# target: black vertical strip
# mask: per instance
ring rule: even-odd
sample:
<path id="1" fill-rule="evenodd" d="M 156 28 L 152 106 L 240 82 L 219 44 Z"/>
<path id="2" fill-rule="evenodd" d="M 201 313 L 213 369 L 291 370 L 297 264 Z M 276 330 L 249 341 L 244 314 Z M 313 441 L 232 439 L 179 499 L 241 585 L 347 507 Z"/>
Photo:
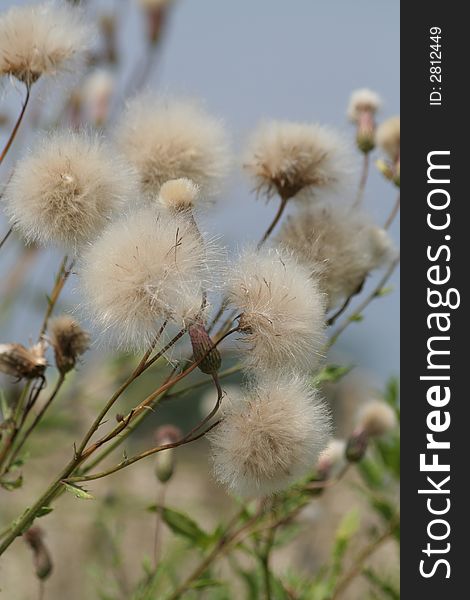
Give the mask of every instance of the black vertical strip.
<path id="1" fill-rule="evenodd" d="M 402 545 L 401 564 L 402 598 L 413 600 L 418 598 L 451 600 L 470 596 L 467 582 L 470 571 L 467 542 L 470 537 L 470 433 L 468 417 L 469 395 L 466 379 L 470 375 L 468 305 L 468 281 L 470 274 L 470 195 L 466 188 L 470 167 L 469 135 L 467 90 L 470 76 L 466 62 L 469 52 L 465 42 L 468 38 L 462 4 L 429 0 L 424 3 L 402 3 L 401 28 L 401 55 L 402 269 L 401 273 L 402 395 Z M 429 161 L 436 165 L 428 174 Z"/>

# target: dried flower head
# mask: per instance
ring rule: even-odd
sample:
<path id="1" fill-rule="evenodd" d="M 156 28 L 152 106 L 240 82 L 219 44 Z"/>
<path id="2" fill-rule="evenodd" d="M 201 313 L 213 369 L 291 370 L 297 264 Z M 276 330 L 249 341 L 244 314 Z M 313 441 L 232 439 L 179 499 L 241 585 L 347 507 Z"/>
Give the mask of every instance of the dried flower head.
<path id="1" fill-rule="evenodd" d="M 0 75 L 9 75 L 30 86 L 43 75 L 53 75 L 62 70 L 71 70 L 87 49 L 93 32 L 83 23 L 81 11 L 65 2 L 51 2 L 12 8 L 0 16 Z"/>
<path id="2" fill-rule="evenodd" d="M 327 294 L 329 310 L 357 291 L 370 271 L 383 265 L 391 256 L 393 252 L 392 242 L 385 231 L 371 223 L 368 217 L 355 209 L 336 205 L 322 204 L 304 208 L 286 220 L 277 239 L 280 244 L 292 251 L 305 266 L 318 278 L 320 287 Z"/>
<path id="3" fill-rule="evenodd" d="M 45 345 L 42 341 L 28 349 L 23 345 L 14 343 L 0 344 L 0 371 L 18 378 L 33 379 L 42 376 L 45 370 L 47 363 L 45 356 Z"/>
<path id="4" fill-rule="evenodd" d="M 374 400 L 363 405 L 358 414 L 358 420 L 357 431 L 362 432 L 369 437 L 374 437 L 383 435 L 393 429 L 397 426 L 397 418 L 394 409 L 386 403 L 382 401 Z"/>
<path id="5" fill-rule="evenodd" d="M 389 157 L 394 164 L 399 159 L 400 155 L 400 116 L 395 116 L 384 121 L 378 126 L 376 134 L 376 143 Z"/>
<path id="6" fill-rule="evenodd" d="M 351 161 L 346 144 L 339 135 L 327 128 L 318 124 L 308 124 L 280 121 L 270 121 L 262 124 L 256 129 L 249 144 L 244 163 L 246 169 L 255 182 L 257 191 L 270 198 L 276 193 L 284 200 L 291 198 L 305 190 L 316 192 L 321 190 L 336 189 L 348 181 L 351 173 Z"/>
<path id="7" fill-rule="evenodd" d="M 197 103 L 181 100 L 168 100 L 148 95 L 140 95 L 131 102 L 122 117 L 117 136 L 118 145 L 130 162 L 138 171 L 143 191 L 150 200 L 156 198 L 163 184 L 171 179 L 188 178 L 201 188 L 201 198 L 207 199 L 217 191 L 221 180 L 225 175 L 229 164 L 227 139 L 223 125 L 219 120 L 206 113 Z"/>
<path id="8" fill-rule="evenodd" d="M 234 493 L 243 496 L 264 496 L 284 489 L 305 475 L 313 469 L 320 453 L 324 449 L 329 437 L 329 416 L 324 406 L 317 398 L 315 392 L 304 379 L 297 377 L 278 379 L 271 377 L 258 384 L 243 397 L 233 399 L 228 398 L 223 406 L 223 421 L 208 434 L 211 445 L 216 477 Z"/>
<path id="9" fill-rule="evenodd" d="M 136 177 L 133 172 L 98 136 L 86 133 L 56 132 L 41 139 L 25 157 L 19 161 L 5 192 L 6 211 L 11 221 L 28 240 L 45 244 L 50 243 L 58 244 L 74 250 L 80 245 L 98 235 L 111 217 L 122 209 L 137 194 L 138 186 Z"/>
<path id="10" fill-rule="evenodd" d="M 351 95 L 348 108 L 348 117 L 353 123 L 358 123 L 363 113 L 367 112 L 375 115 L 381 107 L 382 102 L 380 96 L 375 92 L 367 88 L 363 88 L 354 91 Z"/>
<path id="11" fill-rule="evenodd" d="M 176 323 L 180 327 L 186 327 L 197 318 L 201 312 L 204 291 L 212 289 L 216 266 L 214 252 L 210 245 L 204 244 L 200 236 L 185 219 L 158 213 L 151 206 L 139 210 L 111 224 L 97 241 L 84 253 L 81 268 L 81 281 L 86 307 L 91 313 L 98 325 L 105 330 L 111 329 L 117 342 L 124 347 L 146 350 L 165 320 Z"/>
<path id="12" fill-rule="evenodd" d="M 49 328 L 50 341 L 54 351 L 56 365 L 59 371 L 64 374 L 74 368 L 79 357 L 89 348 L 90 340 L 89 334 L 83 330 L 78 322 L 73 318 L 67 315 L 62 315 L 51 320 Z"/>
<path id="13" fill-rule="evenodd" d="M 161 187 L 158 198 L 161 205 L 166 208 L 178 212 L 193 209 L 199 197 L 199 187 L 189 179 L 185 178 L 180 178 L 165 182 Z"/>
<path id="14" fill-rule="evenodd" d="M 249 347 L 243 358 L 246 366 L 261 369 L 281 368 L 291 365 L 297 369 L 312 369 L 318 357 L 323 339 L 325 299 L 318 286 L 315 279 L 310 277 L 310 272 L 298 263 L 288 251 L 264 250 L 258 251 L 246 250 L 231 270 L 228 285 L 228 297 L 231 303 L 240 313 L 239 326 Z"/>

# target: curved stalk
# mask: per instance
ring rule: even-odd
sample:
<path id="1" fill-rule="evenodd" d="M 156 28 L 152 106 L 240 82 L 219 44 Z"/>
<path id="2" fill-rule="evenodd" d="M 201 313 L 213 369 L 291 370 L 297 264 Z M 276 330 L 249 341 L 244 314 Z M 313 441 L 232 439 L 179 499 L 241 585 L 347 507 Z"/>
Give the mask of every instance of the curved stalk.
<path id="1" fill-rule="evenodd" d="M 27 108 L 29 102 L 30 96 L 30 86 L 26 84 L 26 96 L 22 106 L 22 108 L 15 124 L 6 144 L 3 149 L 0 155 L 0 165 L 1 165 L 9 150 L 15 138 L 20 126 Z"/>

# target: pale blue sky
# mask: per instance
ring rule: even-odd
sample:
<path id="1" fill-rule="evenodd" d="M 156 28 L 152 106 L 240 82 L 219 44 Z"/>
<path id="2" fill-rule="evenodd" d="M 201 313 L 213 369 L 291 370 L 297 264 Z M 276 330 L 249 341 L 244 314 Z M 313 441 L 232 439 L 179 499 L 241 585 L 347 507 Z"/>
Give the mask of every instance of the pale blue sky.
<path id="1" fill-rule="evenodd" d="M 176 0 L 164 49 L 157 64 L 150 86 L 203 99 L 209 110 L 222 117 L 231 131 L 235 149 L 239 152 L 249 132 L 262 119 L 268 117 L 305 121 L 317 121 L 334 126 L 352 137 L 353 130 L 346 120 L 345 112 L 350 92 L 359 87 L 369 87 L 380 93 L 384 100 L 382 118 L 399 113 L 399 2 L 395 0 L 225 0 Z M 338 345 L 339 358 L 360 365 L 381 380 L 399 371 L 399 316 L 398 277 L 394 276 L 395 293 L 376 302 L 367 310 L 366 318 L 361 324 L 353 324 Z M 213 232 L 222 234 L 233 249 L 243 240 L 257 239 L 272 216 L 275 206 L 256 201 L 245 178 L 236 170 L 219 203 L 219 211 L 207 225 Z M 117 0 L 122 3 L 126 24 L 122 48 L 125 52 L 128 69 L 143 52 L 142 21 L 133 1 Z M 373 169 L 366 196 L 366 205 L 378 223 L 384 221 L 394 201 L 395 191 Z M 33 279 L 40 282 L 50 270 L 50 261 L 43 261 Z M 11 106 L 19 102 L 14 93 L 6 94 L 5 90 L 0 100 Z M 0 0 L 0 8 L 25 3 Z M 391 233 L 398 242 L 398 227 L 395 223 Z M 90 5 L 111 5 L 112 1 L 94 2 Z"/>

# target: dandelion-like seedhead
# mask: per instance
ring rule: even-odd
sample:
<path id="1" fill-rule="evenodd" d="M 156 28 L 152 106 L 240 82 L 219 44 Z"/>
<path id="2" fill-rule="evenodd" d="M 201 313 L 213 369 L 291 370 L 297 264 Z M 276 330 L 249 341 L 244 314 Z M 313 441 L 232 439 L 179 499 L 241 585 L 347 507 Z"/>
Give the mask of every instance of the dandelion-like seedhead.
<path id="1" fill-rule="evenodd" d="M 272 249 L 258 251 L 246 250 L 231 270 L 228 282 L 228 297 L 231 303 L 241 314 L 239 321 L 244 340 L 248 346 L 248 351 L 243 353 L 243 360 L 246 367 L 254 368 L 260 371 L 291 366 L 297 369 L 311 370 L 317 362 L 323 340 L 325 309 L 325 297 L 320 291 L 315 279 L 311 277 L 309 270 L 300 265 L 289 252 Z"/>
<path id="2" fill-rule="evenodd" d="M 111 224 L 84 254 L 80 270 L 82 291 L 84 298 L 84 308 L 102 330 L 109 330 L 113 338 L 120 346 L 138 350 L 147 349 L 165 320 L 176 324 L 181 328 L 186 327 L 200 315 L 204 292 L 211 291 L 214 287 L 220 253 L 212 244 L 205 243 L 187 220 L 165 214 L 160 214 L 152 207 L 141 209 Z"/>
<path id="3" fill-rule="evenodd" d="M 297 196 L 300 192 L 309 190 L 314 193 L 340 189 L 349 183 L 352 172 L 352 161 L 345 141 L 333 131 L 318 124 L 308 124 L 280 121 L 270 121 L 261 124 L 254 132 L 245 156 L 244 166 L 255 183 L 256 190 L 270 198 L 277 193 L 284 200 Z"/>
<path id="4" fill-rule="evenodd" d="M 356 123 L 360 120 L 361 113 L 368 112 L 374 115 L 377 113 L 381 106 L 382 102 L 380 96 L 375 92 L 367 88 L 363 88 L 354 91 L 351 95 L 347 111 L 348 117 L 352 122 Z"/>
<path id="5" fill-rule="evenodd" d="M 367 403 L 360 408 L 358 415 L 358 424 L 357 429 L 369 437 L 374 437 L 383 435 L 395 428 L 397 425 L 397 418 L 394 409 L 386 403 L 382 401 L 375 400 Z"/>
<path id="6" fill-rule="evenodd" d="M 59 71 L 76 69 L 77 63 L 89 46 L 92 35 L 92 29 L 84 24 L 81 11 L 64 1 L 50 2 L 11 8 L 0 16 L 0 75 L 13 77 L 29 86 L 44 75 L 54 75 Z"/>
<path id="7" fill-rule="evenodd" d="M 333 308 L 352 294 L 356 292 L 370 271 L 383 265 L 393 254 L 392 242 L 385 231 L 371 223 L 366 215 L 349 207 L 325 204 L 304 208 L 286 220 L 279 234 L 277 241 L 295 254 L 298 258 L 311 272 L 328 298 L 328 309 Z"/>
<path id="8" fill-rule="evenodd" d="M 197 202 L 199 195 L 199 187 L 187 178 L 179 178 L 181 179 L 170 180 L 164 183 L 161 187 L 158 198 L 160 203 L 163 207 L 173 211 L 180 212 L 193 209 Z"/>
<path id="9" fill-rule="evenodd" d="M 95 134 L 67 132 L 55 132 L 40 139 L 27 155 L 19 161 L 4 194 L 6 210 L 11 222 L 29 242 L 61 245 L 74 251 L 82 244 L 94 238 L 104 227 L 110 218 L 138 195 L 137 175 Z"/>
<path id="10" fill-rule="evenodd" d="M 234 493 L 243 496 L 262 496 L 280 491 L 301 478 L 314 468 L 320 453 L 327 444 L 330 427 L 328 411 L 318 399 L 316 393 L 305 380 L 297 376 L 278 379 L 272 376 L 258 383 L 244 396 L 224 399 L 222 407 L 223 421 L 208 434 L 211 445 L 216 478 Z"/>
<path id="11" fill-rule="evenodd" d="M 393 162 L 397 161 L 400 155 L 400 117 L 396 116 L 388 119 L 383 122 L 378 126 L 376 134 L 376 143 L 389 157 Z"/>
<path id="12" fill-rule="evenodd" d="M 229 157 L 227 137 L 221 121 L 209 115 L 195 102 L 173 99 L 164 99 L 146 94 L 137 97 L 130 102 L 120 121 L 117 134 L 117 142 L 121 150 L 139 173 L 142 189 L 149 200 L 154 201 L 164 183 L 173 179 L 188 178 L 201 189 L 200 199 L 209 200 L 218 191 L 222 178 L 226 175 L 229 164 Z"/>
<path id="13" fill-rule="evenodd" d="M 42 341 L 29 348 L 27 348 L 21 344 L 14 343 L 0 344 L 0 372 L 10 375 L 17 378 L 34 379 L 43 375 L 47 365 L 47 361 L 45 356 L 46 344 Z"/>

